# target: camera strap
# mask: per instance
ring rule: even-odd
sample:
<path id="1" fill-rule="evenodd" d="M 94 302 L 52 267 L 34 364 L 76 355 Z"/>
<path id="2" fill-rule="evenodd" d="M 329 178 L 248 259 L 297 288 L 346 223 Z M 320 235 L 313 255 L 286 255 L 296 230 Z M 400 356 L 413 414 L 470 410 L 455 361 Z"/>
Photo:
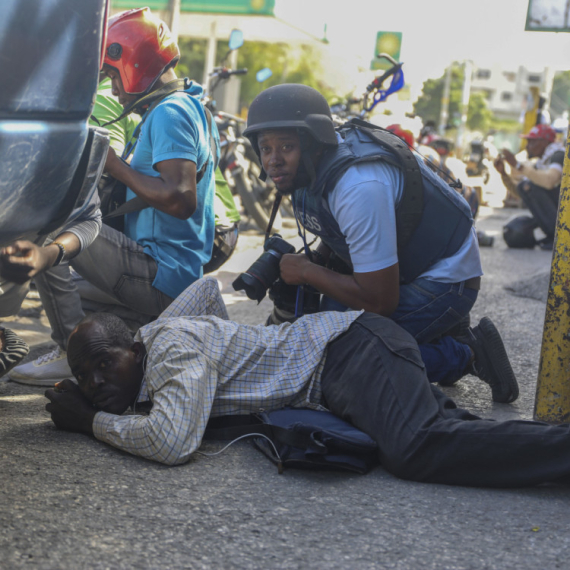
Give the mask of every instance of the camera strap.
<path id="1" fill-rule="evenodd" d="M 270 233 L 272 228 L 278 211 L 282 200 L 282 194 L 276 192 L 270 217 L 267 228 L 265 233 L 265 237 L 266 241 L 270 236 Z"/>
<path id="2" fill-rule="evenodd" d="M 294 203 L 293 211 L 298 230 L 298 233 L 302 240 L 305 253 L 311 262 L 314 260 L 306 239 L 306 229 L 303 224 L 303 231 L 301 231 L 301 225 L 297 216 L 297 210 Z M 303 316 L 304 298 L 304 286 L 300 284 L 297 288 L 297 293 L 295 311 L 295 317 Z M 305 217 L 305 208 L 306 186 L 303 192 L 303 220 Z"/>

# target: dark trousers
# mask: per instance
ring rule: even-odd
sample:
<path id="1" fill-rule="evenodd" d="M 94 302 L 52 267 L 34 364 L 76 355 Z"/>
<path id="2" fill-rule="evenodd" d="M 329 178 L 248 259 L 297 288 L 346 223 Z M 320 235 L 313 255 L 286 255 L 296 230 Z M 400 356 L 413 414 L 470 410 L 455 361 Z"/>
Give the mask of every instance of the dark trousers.
<path id="1" fill-rule="evenodd" d="M 517 185 L 516 189 L 524 204 L 529 210 L 541 229 L 549 239 L 553 239 L 555 234 L 560 188 L 549 190 L 532 183 L 526 179 Z"/>
<path id="2" fill-rule="evenodd" d="M 484 420 L 458 407 L 437 388 L 428 382 L 416 341 L 407 332 L 390 320 L 374 314 L 364 313 L 353 324 L 349 330 L 329 345 L 322 377 L 323 395 L 330 410 L 371 436 L 378 443 L 381 462 L 385 469 L 401 478 L 424 482 L 487 487 L 521 487 L 567 478 L 570 474 L 570 425 L 552 426 L 541 422 Z"/>

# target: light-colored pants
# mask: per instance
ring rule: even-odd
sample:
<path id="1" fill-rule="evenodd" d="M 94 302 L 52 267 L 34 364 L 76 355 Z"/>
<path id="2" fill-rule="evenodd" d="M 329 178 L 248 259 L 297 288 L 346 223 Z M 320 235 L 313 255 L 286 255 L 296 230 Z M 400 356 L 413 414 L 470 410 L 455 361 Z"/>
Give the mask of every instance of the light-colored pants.
<path id="1" fill-rule="evenodd" d="M 23 285 L 18 285 L 11 282 L 0 281 L 0 318 L 8 317 L 17 314 L 29 290 L 29 282 Z"/>
<path id="2" fill-rule="evenodd" d="M 100 234 L 92 244 L 67 264 L 62 264 L 39 275 L 34 278 L 41 299 L 52 329 L 52 338 L 61 348 L 66 349 L 68 337 L 78 323 L 84 316 L 84 310 L 103 310 L 114 313 L 126 320 L 128 325 L 134 329 L 148 323 L 161 313 L 174 300 L 152 286 L 157 272 L 157 265 L 153 258 L 144 252 L 143 247 L 119 232 L 103 224 Z M 110 303 L 100 303 L 103 299 L 82 299 L 79 289 L 71 274 L 70 265 L 85 280 L 106 295 Z M 12 293 L 6 303 L 8 309 L 8 300 L 13 308 L 17 302 L 16 294 Z M 0 315 L 4 314 L 3 294 L 0 298 Z"/>

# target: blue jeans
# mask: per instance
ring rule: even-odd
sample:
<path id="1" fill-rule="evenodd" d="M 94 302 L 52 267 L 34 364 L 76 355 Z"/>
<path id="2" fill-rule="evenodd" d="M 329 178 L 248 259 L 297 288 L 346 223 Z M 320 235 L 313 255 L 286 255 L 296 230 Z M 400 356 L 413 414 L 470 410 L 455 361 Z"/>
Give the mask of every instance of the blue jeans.
<path id="1" fill-rule="evenodd" d="M 436 382 L 452 383 L 464 375 L 471 359 L 471 351 L 469 347 L 445 334 L 468 315 L 478 295 L 476 290 L 465 288 L 463 283 L 442 283 L 419 278 L 412 283 L 400 286 L 400 294 L 399 305 L 390 318 L 411 334 L 418 343 L 429 381 Z M 331 310 L 344 311 L 348 308 L 331 299 L 323 297 L 320 310 Z"/>
<path id="2" fill-rule="evenodd" d="M 157 265 L 153 258 L 145 253 L 142 246 L 109 226 L 103 225 L 100 234 L 90 246 L 69 262 L 80 276 L 116 301 L 116 305 L 105 305 L 104 310 L 116 313 L 136 328 L 149 322 L 158 315 L 174 300 L 152 286 L 157 270 Z M 67 263 L 52 268 L 34 278 L 52 330 L 52 338 L 61 348 L 66 349 L 67 339 L 84 314 L 80 295 Z"/>

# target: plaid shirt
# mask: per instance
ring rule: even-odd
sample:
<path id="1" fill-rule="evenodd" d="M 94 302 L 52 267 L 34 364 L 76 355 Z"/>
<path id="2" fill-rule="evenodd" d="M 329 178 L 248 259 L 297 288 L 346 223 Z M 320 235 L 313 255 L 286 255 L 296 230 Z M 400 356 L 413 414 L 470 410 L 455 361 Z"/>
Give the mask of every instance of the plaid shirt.
<path id="1" fill-rule="evenodd" d="M 150 415 L 129 415 L 119 416 L 102 412 L 96 414 L 93 425 L 94 435 L 99 439 L 130 453 L 170 465 L 185 463 L 200 445 L 209 417 L 276 409 L 286 405 L 319 408 L 322 404 L 320 381 L 328 343 L 347 330 L 361 312 L 332 312 L 305 316 L 294 323 L 268 327 L 237 324 L 229 320 L 216 280 L 210 277 L 196 282 L 186 289 L 155 322 L 141 328 L 136 337 L 147 349 L 146 369 L 137 403 L 149 400 L 153 403 Z"/>

